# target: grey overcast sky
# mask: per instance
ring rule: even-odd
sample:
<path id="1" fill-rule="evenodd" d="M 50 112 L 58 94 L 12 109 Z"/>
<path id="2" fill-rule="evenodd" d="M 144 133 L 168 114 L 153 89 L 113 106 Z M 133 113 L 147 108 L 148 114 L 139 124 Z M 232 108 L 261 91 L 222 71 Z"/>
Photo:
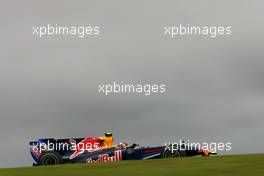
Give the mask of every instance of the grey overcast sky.
<path id="1" fill-rule="evenodd" d="M 50 137 L 60 138 L 102 135 L 106 131 L 110 130 L 114 133 L 116 142 L 121 141 L 135 142 L 145 145 L 158 145 L 171 140 L 188 139 L 198 142 L 232 142 L 232 153 L 247 153 L 264 152 L 264 68 L 264 38 L 263 1 L 246 0 L 224 1 L 203 0 L 195 1 L 186 0 L 178 1 L 123 1 L 29 1 L 2 0 L 0 4 L 0 126 L 0 167 L 27 166 L 33 162 L 29 153 L 28 142 L 39 138 Z M 72 37 L 62 37 L 38 38 L 32 35 L 32 26 L 48 24 L 69 25 L 96 25 L 102 27 L 100 36 L 80 39 Z M 124 94 L 105 96 L 98 93 L 98 84 L 108 83 L 122 81 L 129 83 L 150 83 L 166 84 L 166 94 L 147 96 L 131 94 Z M 170 39 L 163 34 L 164 25 L 177 25 L 188 24 L 200 26 L 232 26 L 232 35 L 214 38 L 193 36 L 186 36 Z"/>

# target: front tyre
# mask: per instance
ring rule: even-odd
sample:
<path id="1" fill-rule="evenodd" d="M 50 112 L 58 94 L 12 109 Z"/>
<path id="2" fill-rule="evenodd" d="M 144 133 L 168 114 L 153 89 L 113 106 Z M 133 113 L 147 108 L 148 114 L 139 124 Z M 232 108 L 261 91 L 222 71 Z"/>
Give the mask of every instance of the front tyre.
<path id="1" fill-rule="evenodd" d="M 176 158 L 180 157 L 180 154 L 178 150 L 173 151 L 169 150 L 165 150 L 162 154 L 162 158 Z"/>
<path id="2" fill-rule="evenodd" d="M 39 165 L 54 165 L 61 164 L 63 163 L 63 159 L 62 158 L 57 152 L 51 151 L 49 152 L 48 152 L 44 154 L 40 157 Z"/>

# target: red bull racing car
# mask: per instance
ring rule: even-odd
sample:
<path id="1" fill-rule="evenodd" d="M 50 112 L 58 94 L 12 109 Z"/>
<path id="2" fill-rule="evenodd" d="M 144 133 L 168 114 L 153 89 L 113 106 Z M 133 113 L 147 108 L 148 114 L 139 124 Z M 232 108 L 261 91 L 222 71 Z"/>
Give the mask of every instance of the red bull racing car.
<path id="1" fill-rule="evenodd" d="M 124 160 L 140 160 L 161 158 L 193 156 L 201 155 L 204 156 L 209 156 L 215 152 L 202 150 L 198 148 L 193 148 L 184 150 L 174 149 L 177 147 L 172 145 L 168 145 L 152 147 L 140 147 L 136 144 L 129 146 L 125 143 L 121 143 L 117 146 L 112 144 L 112 133 L 105 133 L 105 137 L 74 138 L 66 139 L 40 139 L 36 141 L 29 142 L 30 148 L 30 152 L 35 162 L 33 165 L 51 165 L 69 163 L 91 163 L 110 162 Z"/>

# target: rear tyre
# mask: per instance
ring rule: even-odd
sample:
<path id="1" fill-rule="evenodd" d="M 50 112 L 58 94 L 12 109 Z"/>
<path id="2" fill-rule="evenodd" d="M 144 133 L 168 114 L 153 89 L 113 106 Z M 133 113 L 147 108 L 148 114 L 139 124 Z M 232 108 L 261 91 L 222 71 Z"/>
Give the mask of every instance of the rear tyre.
<path id="1" fill-rule="evenodd" d="M 33 163 L 32 165 L 33 167 L 38 166 L 39 166 L 39 164 Z"/>
<path id="2" fill-rule="evenodd" d="M 48 152 L 44 154 L 40 157 L 39 165 L 53 165 L 62 164 L 63 162 L 63 160 L 61 156 L 57 152 L 51 151 L 49 152 Z"/>

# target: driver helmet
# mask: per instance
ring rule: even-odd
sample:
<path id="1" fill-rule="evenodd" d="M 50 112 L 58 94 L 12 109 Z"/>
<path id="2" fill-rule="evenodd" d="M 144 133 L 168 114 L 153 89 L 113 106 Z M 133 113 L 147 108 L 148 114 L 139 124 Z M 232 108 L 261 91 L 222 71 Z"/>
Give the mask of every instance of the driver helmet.
<path id="1" fill-rule="evenodd" d="M 112 133 L 110 132 L 106 132 L 105 135 L 105 137 L 112 137 Z"/>

